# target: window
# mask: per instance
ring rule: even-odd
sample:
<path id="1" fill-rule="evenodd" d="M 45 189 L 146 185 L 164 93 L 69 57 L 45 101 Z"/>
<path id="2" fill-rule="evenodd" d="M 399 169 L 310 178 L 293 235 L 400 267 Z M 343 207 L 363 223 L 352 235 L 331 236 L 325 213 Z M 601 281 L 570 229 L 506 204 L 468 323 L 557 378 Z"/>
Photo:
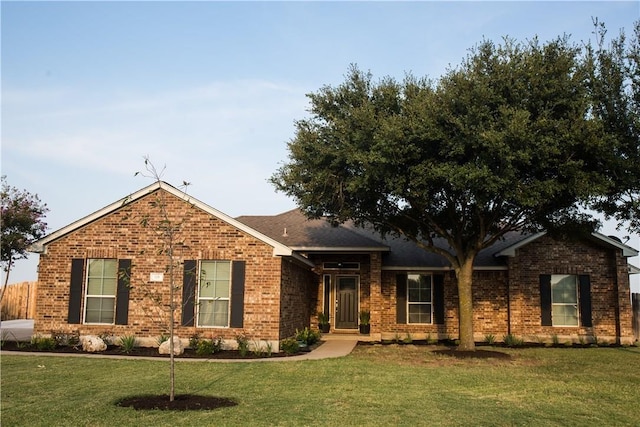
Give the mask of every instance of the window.
<path id="1" fill-rule="evenodd" d="M 229 313 L 231 274 L 231 262 L 227 261 L 201 261 L 198 291 L 198 326 L 229 327 Z"/>
<path id="2" fill-rule="evenodd" d="M 322 264 L 324 270 L 360 270 L 360 263 L 356 262 L 326 262 Z"/>
<path id="3" fill-rule="evenodd" d="M 85 323 L 108 324 L 114 324 L 116 293 L 118 281 L 118 263 L 116 259 L 88 259 L 85 300 L 85 315 L 84 319 Z"/>
<path id="4" fill-rule="evenodd" d="M 578 326 L 579 322 L 578 313 L 578 278 L 574 275 L 551 275 L 552 318 L 553 326 Z"/>
<path id="5" fill-rule="evenodd" d="M 432 323 L 432 279 L 431 275 L 409 274 L 407 278 L 407 293 L 408 315 L 408 323 L 417 323 L 428 324 Z"/>

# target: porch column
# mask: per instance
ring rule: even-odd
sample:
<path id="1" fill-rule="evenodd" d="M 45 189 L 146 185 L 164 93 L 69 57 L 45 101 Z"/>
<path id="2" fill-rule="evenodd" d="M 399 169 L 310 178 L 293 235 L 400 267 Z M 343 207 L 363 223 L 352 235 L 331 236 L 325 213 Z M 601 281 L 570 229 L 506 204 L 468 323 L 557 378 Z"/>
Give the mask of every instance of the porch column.
<path id="1" fill-rule="evenodd" d="M 616 340 L 621 344 L 632 344 L 634 340 L 632 325 L 632 311 L 630 299 L 630 290 L 628 259 L 622 256 L 621 250 L 617 250 L 615 256 L 616 269 L 615 286 L 617 292 L 616 317 L 616 328 L 617 335 Z"/>
<path id="2" fill-rule="evenodd" d="M 382 288 L 382 257 L 380 252 L 372 252 L 370 255 L 370 315 L 371 313 L 370 322 L 371 327 L 370 334 L 371 338 L 379 340 L 381 339 L 382 310 L 383 309 Z"/>

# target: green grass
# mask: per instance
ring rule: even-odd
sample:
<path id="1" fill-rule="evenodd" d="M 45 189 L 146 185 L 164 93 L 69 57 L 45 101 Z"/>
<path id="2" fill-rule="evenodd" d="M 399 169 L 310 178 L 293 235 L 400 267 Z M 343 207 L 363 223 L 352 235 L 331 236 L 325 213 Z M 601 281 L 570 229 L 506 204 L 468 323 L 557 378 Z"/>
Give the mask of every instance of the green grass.
<path id="1" fill-rule="evenodd" d="M 167 361 L 115 360 L 42 356 L 1 355 L 1 421 L 3 426 L 71 426 L 286 425 L 416 425 L 533 426 L 640 425 L 640 348 L 538 349 L 494 349 L 512 355 L 512 360 L 460 360 L 431 353 L 434 347 L 391 346 L 360 346 L 349 357 L 317 361 L 249 363 L 176 362 L 176 392 L 220 396 L 238 400 L 239 406 L 211 411 L 172 412 L 144 411 L 115 407 L 114 402 L 123 397 L 138 394 L 167 393 L 169 371 Z"/>

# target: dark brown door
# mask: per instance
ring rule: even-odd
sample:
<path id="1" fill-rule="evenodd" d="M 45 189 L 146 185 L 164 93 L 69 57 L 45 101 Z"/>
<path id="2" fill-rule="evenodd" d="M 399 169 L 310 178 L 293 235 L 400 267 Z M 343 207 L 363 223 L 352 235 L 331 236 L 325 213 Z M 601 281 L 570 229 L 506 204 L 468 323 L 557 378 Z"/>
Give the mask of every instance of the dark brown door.
<path id="1" fill-rule="evenodd" d="M 345 276 L 337 278 L 337 300 L 335 326 L 338 329 L 358 329 L 358 315 L 357 311 L 358 303 L 358 276 Z"/>

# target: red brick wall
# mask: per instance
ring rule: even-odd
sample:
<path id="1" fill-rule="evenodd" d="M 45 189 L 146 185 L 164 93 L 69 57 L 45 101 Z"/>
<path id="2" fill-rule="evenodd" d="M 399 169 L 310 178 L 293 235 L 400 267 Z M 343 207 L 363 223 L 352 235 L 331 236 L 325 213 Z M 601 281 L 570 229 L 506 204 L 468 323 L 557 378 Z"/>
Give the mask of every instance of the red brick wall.
<path id="1" fill-rule="evenodd" d="M 398 324 L 396 320 L 397 311 L 396 286 L 396 271 L 384 271 L 382 277 L 382 293 L 383 306 L 380 331 L 387 338 L 398 333 L 402 339 L 409 333 L 413 339 L 422 339 L 429 336 L 434 339 L 457 338 L 459 333 L 458 314 L 458 296 L 456 279 L 452 272 L 432 271 L 423 271 L 422 274 L 439 274 L 444 276 L 445 323 L 441 325 L 435 324 Z M 492 334 L 497 338 L 501 338 L 507 332 L 506 277 L 506 271 L 475 271 L 473 277 L 474 319 L 474 331 L 477 340 L 482 340 L 486 334 Z"/>
<path id="2" fill-rule="evenodd" d="M 167 331 L 169 315 L 151 298 L 158 297 L 165 306 L 169 301 L 170 277 L 165 271 L 168 264 L 167 257 L 159 253 L 164 244 L 154 229 L 156 223 L 152 220 L 146 228 L 141 225 L 142 219 L 157 216 L 156 192 L 129 204 L 49 244 L 45 254 L 40 254 L 39 279 L 35 332 L 45 334 L 55 330 L 78 331 L 82 334 L 94 334 L 108 332 L 116 336 L 133 333 L 138 337 L 157 337 Z M 244 318 L 244 329 L 180 327 L 181 309 L 176 312 L 176 333 L 182 338 L 187 338 L 197 331 L 208 337 L 214 335 L 233 340 L 237 333 L 244 332 L 251 339 L 277 340 L 279 335 L 281 267 L 282 259 L 274 256 L 272 247 L 176 197 L 163 191 L 170 219 L 175 223 L 183 221 L 175 252 L 177 260 L 175 282 L 178 286 L 177 301 L 181 302 L 182 277 L 183 273 L 182 262 L 189 259 L 241 260 L 246 262 Z M 132 259 L 132 270 L 128 325 L 87 325 L 67 323 L 71 259 L 76 258 L 102 258 Z M 149 274 L 165 272 L 163 283 L 149 283 Z"/>
<path id="3" fill-rule="evenodd" d="M 512 333 L 519 335 L 549 337 L 555 335 L 577 339 L 581 336 L 587 338 L 595 336 L 603 339 L 616 340 L 622 337 L 623 341 L 632 337 L 631 326 L 630 293 L 626 259 L 621 256 L 621 251 L 604 248 L 591 242 L 558 242 L 545 236 L 517 250 L 516 257 L 509 258 L 510 274 Z M 541 326 L 539 274 L 557 274 L 590 275 L 593 327 L 563 327 Z"/>
<path id="4" fill-rule="evenodd" d="M 633 338 L 627 261 L 620 252 L 592 242 L 559 242 L 545 236 L 519 249 L 515 258 L 508 258 L 510 270 L 475 271 L 473 276 L 474 320 L 475 339 L 482 342 L 489 333 L 500 341 L 508 332 L 529 341 L 550 341 L 555 334 L 564 341 L 596 338 L 609 341 L 618 340 L 629 342 Z M 361 307 L 372 309 L 372 333 L 381 334 L 382 338 L 390 338 L 398 335 L 403 339 L 408 333 L 415 339 L 426 337 L 458 338 L 458 295 L 455 277 L 452 272 L 431 272 L 435 274 L 444 274 L 445 325 L 434 325 L 398 324 L 396 320 L 396 276 L 399 271 L 382 271 L 380 286 L 376 282 L 379 261 L 371 259 L 371 269 L 361 287 Z M 590 275 L 593 327 L 541 327 L 541 319 L 539 274 L 569 274 Z M 316 264 L 320 265 L 325 259 L 317 259 Z M 321 286 L 318 292 L 321 302 Z"/>
<path id="5" fill-rule="evenodd" d="M 283 262 L 282 285 L 282 289 L 280 303 L 280 340 L 294 335 L 297 330 L 302 330 L 306 327 L 310 327 L 316 318 L 318 277 L 307 266 L 303 266 L 294 261 L 288 260 Z"/>

